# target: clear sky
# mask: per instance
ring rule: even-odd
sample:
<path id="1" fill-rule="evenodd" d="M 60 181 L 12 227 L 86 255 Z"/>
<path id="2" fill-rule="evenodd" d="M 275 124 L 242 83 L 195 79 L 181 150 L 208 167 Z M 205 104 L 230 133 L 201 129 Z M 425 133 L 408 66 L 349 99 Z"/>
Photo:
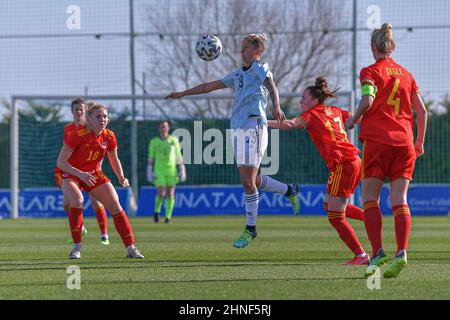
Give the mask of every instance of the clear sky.
<path id="1" fill-rule="evenodd" d="M 9 99 L 12 94 L 56 95 L 61 94 L 76 95 L 84 93 L 87 86 L 90 94 L 130 94 L 130 81 L 129 38 L 121 36 L 113 36 L 96 39 L 92 37 L 77 37 L 76 35 L 88 33 L 120 33 L 129 31 L 129 19 L 128 0 L 1 0 L 0 8 L 0 98 Z M 399 0 L 395 1 L 383 0 L 358 0 L 358 28 L 365 28 L 368 15 L 367 10 L 368 6 L 375 4 L 380 7 L 381 21 L 390 21 L 395 26 L 448 26 L 441 29 L 414 29 L 410 32 L 402 30 L 395 31 L 397 48 L 394 58 L 414 74 L 424 94 L 437 99 L 450 92 L 450 0 Z M 145 8 L 159 8 L 163 6 L 181 6 L 187 3 L 182 0 L 135 0 L 136 31 L 145 31 Z M 360 31 L 358 35 L 357 63 L 359 68 L 373 62 L 368 44 L 370 31 Z M 136 55 L 136 76 L 139 81 L 146 66 L 145 46 L 143 39 L 137 38 Z M 81 30 L 68 30 L 66 22 L 70 15 L 65 11 L 71 5 L 78 5 L 81 10 Z M 73 35 L 73 37 L 57 38 L 4 38 L 8 36 L 18 36 L 27 34 L 38 35 L 48 34 Z M 345 8 L 346 27 L 351 21 L 351 1 L 340 0 Z M 349 90 L 350 84 L 341 84 L 344 89 Z M 137 93 L 142 93 L 138 87 Z"/>

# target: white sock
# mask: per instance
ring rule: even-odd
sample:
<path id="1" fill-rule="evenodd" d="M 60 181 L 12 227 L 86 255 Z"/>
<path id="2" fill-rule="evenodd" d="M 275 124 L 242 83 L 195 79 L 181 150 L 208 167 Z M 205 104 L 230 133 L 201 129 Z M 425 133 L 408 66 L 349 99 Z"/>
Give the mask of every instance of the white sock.
<path id="1" fill-rule="evenodd" d="M 256 193 L 250 194 L 245 194 L 245 199 L 246 219 L 246 224 L 249 226 L 256 226 L 256 221 L 258 209 L 259 201 L 259 195 L 258 190 Z"/>
<path id="2" fill-rule="evenodd" d="M 368 255 L 364 252 L 361 254 L 357 255 L 357 257 L 364 257 Z"/>
<path id="3" fill-rule="evenodd" d="M 271 178 L 269 176 L 265 176 L 261 175 L 260 178 L 261 178 L 261 182 L 259 187 L 258 188 L 259 190 L 269 192 L 284 194 L 288 191 L 288 185 Z"/>

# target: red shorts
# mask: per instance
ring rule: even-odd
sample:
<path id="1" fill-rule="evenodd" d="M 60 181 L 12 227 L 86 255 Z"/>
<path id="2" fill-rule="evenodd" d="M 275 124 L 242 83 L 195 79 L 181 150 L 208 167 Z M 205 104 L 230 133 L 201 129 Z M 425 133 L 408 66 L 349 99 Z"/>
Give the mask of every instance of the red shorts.
<path id="1" fill-rule="evenodd" d="M 391 146 L 382 144 L 369 140 L 365 140 L 363 145 L 362 158 L 362 178 L 376 177 L 384 181 L 388 176 L 389 182 L 401 177 L 412 180 L 413 173 L 416 159 L 416 154 L 413 145 L 405 146 Z"/>
<path id="2" fill-rule="evenodd" d="M 81 180 L 79 178 L 72 175 L 68 174 L 57 168 L 56 170 L 55 168 L 55 175 L 56 185 L 60 188 L 61 188 L 61 184 L 63 179 L 69 179 L 73 180 L 79 184 L 80 188 L 80 189 L 89 192 L 101 185 L 111 181 L 108 179 L 110 178 L 106 177 L 106 176 L 102 170 L 98 170 L 90 173 L 95 177 L 96 181 L 94 185 L 93 186 L 89 186 L 86 184 Z"/>
<path id="3" fill-rule="evenodd" d="M 355 160 L 350 161 L 346 161 L 342 163 L 334 165 L 330 170 L 327 188 L 327 193 L 333 196 L 349 198 L 354 192 L 356 188 L 360 181 L 361 167 L 361 161 L 358 156 Z"/>

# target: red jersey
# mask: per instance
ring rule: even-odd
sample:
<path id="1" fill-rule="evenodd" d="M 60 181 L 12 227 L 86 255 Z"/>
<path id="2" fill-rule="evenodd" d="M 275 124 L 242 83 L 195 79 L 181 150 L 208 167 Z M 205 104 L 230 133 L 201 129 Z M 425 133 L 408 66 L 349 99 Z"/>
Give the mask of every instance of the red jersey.
<path id="1" fill-rule="evenodd" d="M 307 131 L 321 156 L 325 160 L 328 170 L 335 165 L 350 160 L 354 160 L 358 157 L 359 151 L 352 143 L 348 141 L 347 134 L 344 128 L 344 125 L 349 116 L 349 112 L 334 106 L 328 106 L 318 105 L 300 115 L 300 121 L 302 121 Z"/>
<path id="2" fill-rule="evenodd" d="M 65 141 L 70 133 L 78 128 L 80 125 L 77 127 L 75 124 L 75 122 L 72 122 L 68 124 L 64 127 L 64 136 L 63 134 L 64 140 L 62 141 Z M 62 172 L 59 168 L 55 166 L 54 171 L 55 173 Z"/>
<path id="3" fill-rule="evenodd" d="M 102 130 L 102 131 L 98 137 L 95 133 L 89 131 L 83 124 L 74 131 L 70 132 L 64 142 L 64 147 L 73 153 L 72 154 L 67 161 L 74 167 L 85 172 L 91 172 L 100 169 L 100 165 L 107 151 L 112 151 L 117 149 L 117 144 L 115 135 L 111 130 L 107 129 Z"/>
<path id="4" fill-rule="evenodd" d="M 76 130 L 78 128 L 75 124 L 74 122 L 67 124 L 64 128 L 64 141 L 65 141 L 67 137 L 70 132 Z"/>
<path id="5" fill-rule="evenodd" d="M 420 92 L 413 75 L 391 58 L 384 59 L 380 58 L 372 65 L 361 70 L 360 77 L 361 85 L 367 83 L 375 86 L 377 90 L 375 98 L 371 107 L 363 116 L 361 123 L 360 140 L 372 140 L 384 144 L 394 146 L 405 146 L 413 144 L 413 113 L 411 107 L 411 96 Z"/>

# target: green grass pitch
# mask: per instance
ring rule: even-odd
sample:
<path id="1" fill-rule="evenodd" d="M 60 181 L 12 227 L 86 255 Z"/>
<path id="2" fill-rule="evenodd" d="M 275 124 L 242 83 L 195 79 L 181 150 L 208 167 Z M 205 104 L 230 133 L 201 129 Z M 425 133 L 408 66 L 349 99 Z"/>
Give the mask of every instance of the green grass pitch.
<path id="1" fill-rule="evenodd" d="M 220 299 L 415 299 L 450 299 L 450 217 L 413 217 L 412 229 L 409 250 L 409 263 L 397 279 L 381 279 L 381 289 L 369 290 L 363 275 L 366 266 L 340 266 L 344 262 L 353 257 L 324 217 L 266 216 L 258 217 L 258 236 L 247 248 L 238 250 L 232 247 L 233 242 L 243 230 L 245 218 L 241 216 L 174 217 L 174 224 L 155 224 L 148 218 L 130 218 L 138 247 L 145 256 L 145 260 L 130 260 L 125 258 L 125 250 L 109 218 L 111 246 L 100 245 L 98 229 L 94 218 L 84 219 L 89 232 L 83 239 L 84 246 L 81 260 L 71 260 L 67 258 L 71 246 L 65 243 L 69 234 L 67 219 L 36 219 L 0 220 L 0 299 Z M 383 235 L 385 251 L 392 257 L 395 249 L 393 217 L 384 217 Z M 81 271 L 81 290 L 69 290 L 66 285 L 68 276 L 66 267 L 78 265 Z M 365 249 L 370 253 L 370 247 L 361 221 L 351 221 Z"/>

